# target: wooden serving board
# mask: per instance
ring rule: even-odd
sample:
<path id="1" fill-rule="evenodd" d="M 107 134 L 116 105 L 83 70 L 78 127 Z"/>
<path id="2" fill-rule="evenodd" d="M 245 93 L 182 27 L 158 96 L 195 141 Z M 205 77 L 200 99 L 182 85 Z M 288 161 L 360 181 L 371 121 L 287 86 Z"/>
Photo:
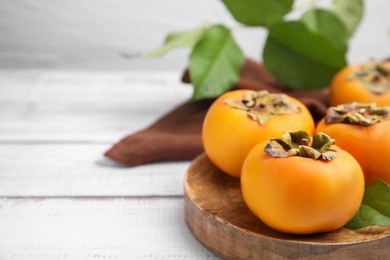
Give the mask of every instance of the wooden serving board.
<path id="1" fill-rule="evenodd" d="M 185 178 L 185 217 L 187 225 L 195 237 L 204 245 L 212 251 L 225 259 L 366 259 L 390 259 L 390 228 L 374 226 L 353 231 L 344 228 L 331 232 L 312 235 L 290 235 L 278 232 L 269 228 L 250 212 L 243 200 L 241 192 L 239 179 L 228 176 L 215 167 L 209 160 L 206 155 L 202 154 L 191 163 Z"/>

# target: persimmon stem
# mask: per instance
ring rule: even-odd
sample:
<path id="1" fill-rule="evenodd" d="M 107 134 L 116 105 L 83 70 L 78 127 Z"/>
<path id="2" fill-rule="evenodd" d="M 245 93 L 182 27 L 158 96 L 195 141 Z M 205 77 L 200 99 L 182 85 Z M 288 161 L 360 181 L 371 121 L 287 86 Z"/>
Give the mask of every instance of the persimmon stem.
<path id="1" fill-rule="evenodd" d="M 338 123 L 343 123 L 357 125 L 365 126 L 369 126 L 390 118 L 390 106 L 382 107 L 377 107 L 376 104 L 371 104 L 359 103 L 355 102 L 353 103 L 340 105 L 335 107 L 330 107 L 327 112 L 325 116 L 325 123 L 329 124 Z"/>
<path id="2" fill-rule="evenodd" d="M 309 134 L 304 131 L 300 131 L 296 132 L 285 132 L 281 138 L 277 138 L 271 139 L 265 147 L 264 151 L 274 157 L 285 158 L 285 157 L 296 156 L 305 157 L 315 159 L 331 160 L 335 158 L 336 154 L 335 150 L 331 149 L 331 145 L 335 144 L 335 140 L 331 138 L 327 135 L 321 132 L 315 134 L 312 139 Z"/>
<path id="3" fill-rule="evenodd" d="M 281 94 L 270 93 L 267 91 L 247 91 L 244 95 L 242 99 L 235 99 L 229 98 L 224 100 L 225 104 L 233 108 L 238 109 L 245 111 L 250 118 L 255 121 L 261 125 L 264 125 L 268 121 L 271 116 L 277 115 L 290 114 L 299 112 L 301 108 L 293 103 L 289 100 L 287 95 Z"/>
<path id="4" fill-rule="evenodd" d="M 348 78 L 352 80 L 356 80 L 360 81 L 363 85 L 365 87 L 374 94 L 380 95 L 390 90 L 390 68 L 386 67 L 384 62 L 378 62 L 374 60 L 370 60 L 370 61 L 362 65 L 361 69 L 357 71 L 352 73 Z"/>

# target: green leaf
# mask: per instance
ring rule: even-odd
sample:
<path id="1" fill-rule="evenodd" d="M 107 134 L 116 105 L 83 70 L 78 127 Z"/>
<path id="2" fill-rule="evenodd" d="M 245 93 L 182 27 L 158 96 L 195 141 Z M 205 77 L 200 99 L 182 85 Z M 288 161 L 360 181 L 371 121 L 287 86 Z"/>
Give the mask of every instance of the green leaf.
<path id="1" fill-rule="evenodd" d="M 302 157 L 305 157 L 315 159 L 319 159 L 321 157 L 321 153 L 318 151 L 308 146 L 302 145 L 299 147 L 299 151 Z"/>
<path id="2" fill-rule="evenodd" d="M 306 132 L 302 130 L 300 131 L 292 132 L 288 132 L 288 135 L 286 134 L 282 136 L 288 139 L 285 139 L 290 143 L 291 143 L 292 146 L 297 148 L 298 147 L 302 144 L 302 140 L 306 140 L 303 142 L 307 142 L 307 144 L 309 143 L 311 139 L 310 135 Z"/>
<path id="3" fill-rule="evenodd" d="M 312 143 L 312 147 L 315 149 L 319 150 L 320 152 L 328 150 L 331 146 L 331 145 L 335 144 L 335 140 L 333 139 L 328 135 L 322 132 L 318 132 L 313 136 Z"/>
<path id="4" fill-rule="evenodd" d="M 363 17 L 364 12 L 364 4 L 363 0 L 334 0 L 332 4 L 332 9 L 335 14 L 341 19 L 346 26 L 348 33 L 349 36 L 352 36 L 356 30 Z"/>
<path id="5" fill-rule="evenodd" d="M 222 25 L 214 25 L 207 30 L 203 37 L 193 49 L 190 56 L 189 67 L 189 72 L 191 81 L 194 86 L 193 100 L 197 100 L 211 97 L 215 97 L 230 89 L 233 85 L 237 83 L 239 79 L 239 74 L 244 64 L 245 60 L 243 53 L 234 40 L 230 30 Z"/>
<path id="6" fill-rule="evenodd" d="M 143 56 L 151 58 L 159 57 L 164 55 L 168 52 L 174 49 L 179 48 L 184 48 L 186 47 L 191 48 L 201 39 L 207 29 L 203 25 L 187 32 L 182 32 L 178 33 L 178 32 L 168 34 L 164 41 L 162 46 L 153 50 L 143 53 Z"/>
<path id="7" fill-rule="evenodd" d="M 356 229 L 364 227 L 373 225 L 384 226 L 390 226 L 390 186 L 384 182 L 378 179 L 372 184 L 366 187 L 362 203 L 358 211 L 352 219 L 344 227 L 351 229 Z"/>
<path id="8" fill-rule="evenodd" d="M 291 11 L 293 2 L 293 0 L 222 0 L 222 1 L 233 16 L 237 21 L 243 24 L 251 26 L 269 26 L 276 22 L 281 21 L 285 14 Z"/>
<path id="9" fill-rule="evenodd" d="M 339 19 L 337 15 L 330 11 L 323 9 L 312 9 L 303 14 L 301 21 L 311 30 L 318 33 L 322 34 L 335 44 L 341 50 L 345 52 L 347 49 L 348 38 L 348 34 L 347 29 L 343 22 Z"/>
<path id="10" fill-rule="evenodd" d="M 270 28 L 269 34 L 263 52 L 263 60 L 266 67 L 278 80 L 281 83 L 295 89 L 302 89 L 306 90 L 319 89 L 327 86 L 336 72 L 347 65 L 345 55 L 345 51 L 341 50 L 330 40 L 322 34 L 311 30 L 301 21 L 292 21 L 288 22 L 283 22 L 276 24 Z"/>
<path id="11" fill-rule="evenodd" d="M 266 152 L 272 156 L 274 157 L 283 158 L 290 156 L 290 153 L 291 149 L 289 149 L 288 145 L 283 140 L 279 139 L 274 139 L 276 140 L 270 140 L 267 144 L 264 150 Z"/>

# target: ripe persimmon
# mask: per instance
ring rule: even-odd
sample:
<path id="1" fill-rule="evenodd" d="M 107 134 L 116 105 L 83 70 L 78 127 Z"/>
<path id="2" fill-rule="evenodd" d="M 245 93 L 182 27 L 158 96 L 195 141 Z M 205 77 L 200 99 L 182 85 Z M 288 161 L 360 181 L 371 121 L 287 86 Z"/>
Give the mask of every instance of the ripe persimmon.
<path id="1" fill-rule="evenodd" d="M 389 156 L 390 148 L 390 137 L 389 133 L 390 125 L 390 107 L 378 107 L 374 104 L 351 103 L 329 108 L 325 117 L 317 125 L 316 131 L 320 131 L 332 136 L 336 141 L 339 147 L 347 151 L 355 157 L 362 167 L 367 185 L 373 183 L 376 179 L 380 179 L 390 184 L 390 160 Z"/>
<path id="2" fill-rule="evenodd" d="M 390 105 L 390 61 L 382 62 L 369 61 L 369 62 L 362 64 L 351 65 L 341 70 L 336 74 L 331 83 L 330 88 L 329 101 L 331 106 L 355 102 L 366 103 L 377 103 L 377 105 L 382 106 Z"/>
<path id="3" fill-rule="evenodd" d="M 303 130 L 312 133 L 315 127 L 313 119 L 307 108 L 299 101 L 284 94 L 273 94 L 266 91 L 238 90 L 227 92 L 218 98 L 209 109 L 207 113 L 204 121 L 202 133 L 203 145 L 206 153 L 210 160 L 219 168 L 226 173 L 235 177 L 239 177 L 241 173 L 241 168 L 247 154 L 258 143 L 266 139 L 279 136 L 285 131 L 292 131 Z"/>
<path id="4" fill-rule="evenodd" d="M 364 177 L 360 166 L 354 157 L 347 152 L 334 145 L 334 140 L 325 134 L 317 134 L 311 139 L 307 133 L 301 131 L 293 133 L 285 133 L 281 139 L 265 140 L 253 148 L 248 155 L 242 168 L 241 183 L 242 193 L 245 201 L 250 210 L 268 226 L 281 232 L 293 234 L 310 234 L 335 230 L 346 224 L 355 214 L 359 208 L 364 194 Z"/>

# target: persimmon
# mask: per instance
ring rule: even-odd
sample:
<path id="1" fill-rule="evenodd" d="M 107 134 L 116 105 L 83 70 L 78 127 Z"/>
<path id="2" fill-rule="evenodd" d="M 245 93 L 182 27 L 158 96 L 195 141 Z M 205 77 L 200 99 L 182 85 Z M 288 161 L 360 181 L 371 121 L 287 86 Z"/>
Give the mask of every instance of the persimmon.
<path id="1" fill-rule="evenodd" d="M 210 160 L 219 168 L 224 172 L 235 177 L 239 177 L 241 173 L 241 168 L 247 154 L 255 145 L 264 140 L 281 135 L 285 131 L 289 131 L 304 130 L 309 132 L 313 132 L 315 127 L 313 119 L 307 108 L 299 101 L 284 94 L 273 94 L 266 91 L 238 90 L 227 92 L 218 98 L 211 106 L 208 111 L 204 120 L 202 132 L 203 145 L 206 153 Z"/>
<path id="2" fill-rule="evenodd" d="M 330 88 L 329 101 L 331 106 L 334 106 L 342 104 L 355 102 L 366 103 L 376 103 L 380 106 L 390 105 L 390 61 L 381 62 L 369 61 L 368 63 L 351 65 L 341 70 L 336 74 L 331 83 Z"/>
<path id="3" fill-rule="evenodd" d="M 326 115 L 318 124 L 316 130 L 326 133 L 336 139 L 338 146 L 347 151 L 355 157 L 362 167 L 365 177 L 366 184 L 371 184 L 377 179 L 381 179 L 390 185 L 390 160 L 389 156 L 390 148 L 390 137 L 389 133 L 390 125 L 390 107 L 378 107 L 374 104 L 356 103 L 351 103 L 329 108 Z"/>
<path id="4" fill-rule="evenodd" d="M 241 182 L 242 194 L 249 209 L 266 225 L 281 232 L 293 234 L 308 234 L 324 232 L 335 230 L 346 224 L 355 214 L 359 208 L 364 194 L 364 177 L 360 166 L 354 157 L 334 144 L 334 139 L 323 133 L 314 135 L 312 139 L 309 134 L 300 131 L 292 133 L 284 133 L 282 138 L 266 140 L 254 147 L 247 156 L 242 169 Z"/>

